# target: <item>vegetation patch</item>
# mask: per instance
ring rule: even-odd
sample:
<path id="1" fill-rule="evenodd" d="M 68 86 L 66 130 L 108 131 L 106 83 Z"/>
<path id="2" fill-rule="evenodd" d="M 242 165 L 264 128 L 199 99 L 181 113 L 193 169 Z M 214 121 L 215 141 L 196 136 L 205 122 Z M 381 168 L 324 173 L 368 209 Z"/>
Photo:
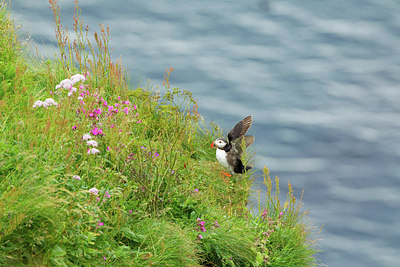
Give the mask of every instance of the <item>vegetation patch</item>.
<path id="1" fill-rule="evenodd" d="M 97 266 L 101 265 L 166 266 L 306 266 L 315 264 L 315 243 L 311 237 L 312 226 L 305 220 L 300 201 L 295 200 L 291 188 L 284 204 L 279 201 L 279 179 L 275 180 L 275 192 L 267 169 L 263 170 L 267 190 L 266 205 L 255 214 L 247 209 L 253 179 L 250 172 L 225 179 L 219 174 L 220 168 L 209 145 L 222 131 L 214 124 L 207 125 L 198 112 L 198 105 L 190 92 L 169 86 L 172 68 L 165 72 L 165 95 L 146 87 L 132 88 L 122 63 L 111 59 L 108 44 L 110 30 L 103 26 L 91 37 L 88 26 L 84 26 L 80 17 L 81 11 L 77 3 L 74 14 L 74 40 L 61 23 L 61 12 L 56 0 L 50 0 L 59 50 L 58 58 L 50 60 L 32 57 L 18 38 L 18 27 L 10 17 L 5 1 L 1 1 L 0 16 L 0 225 L 0 265 L 26 265 Z"/>

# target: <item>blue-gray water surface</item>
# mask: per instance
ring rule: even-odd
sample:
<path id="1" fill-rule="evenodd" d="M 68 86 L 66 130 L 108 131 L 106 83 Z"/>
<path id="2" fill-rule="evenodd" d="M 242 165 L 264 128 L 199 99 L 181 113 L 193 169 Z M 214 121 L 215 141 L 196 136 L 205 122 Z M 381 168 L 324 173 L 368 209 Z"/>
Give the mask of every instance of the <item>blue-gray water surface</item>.
<path id="1" fill-rule="evenodd" d="M 235 123 L 247 115 L 253 115 L 254 122 L 250 132 L 256 136 L 255 149 L 257 153 L 255 165 L 261 169 L 265 164 L 273 175 L 281 177 L 281 188 L 289 181 L 293 184 L 297 198 L 304 189 L 304 206 L 313 224 L 325 227 L 316 237 L 321 251 L 318 255 L 319 262 L 331 266 L 400 266 L 400 88 L 400 0 L 338 0 L 334 1 L 312 0 L 197 1 L 125 0 L 104 1 L 86 0 L 80 2 L 84 21 L 94 30 L 100 22 L 110 26 L 112 55 L 117 58 L 120 54 L 134 82 L 151 80 L 152 85 L 160 85 L 166 68 L 173 67 L 172 85 L 193 92 L 207 121 L 216 121 L 227 132 Z M 11 0 L 14 16 L 23 26 L 23 30 L 31 36 L 42 55 L 51 56 L 56 52 L 52 14 L 45 0 Z M 61 0 L 61 5 L 64 24 L 72 25 L 73 0 Z M 254 189 L 259 189 L 260 181 Z"/>

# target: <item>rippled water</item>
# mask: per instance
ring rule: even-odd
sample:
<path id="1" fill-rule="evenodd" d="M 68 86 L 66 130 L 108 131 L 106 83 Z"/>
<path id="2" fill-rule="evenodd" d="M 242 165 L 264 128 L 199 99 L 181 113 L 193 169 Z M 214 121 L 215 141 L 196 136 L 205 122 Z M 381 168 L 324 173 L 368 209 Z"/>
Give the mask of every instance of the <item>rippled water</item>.
<path id="1" fill-rule="evenodd" d="M 207 119 L 216 121 L 227 131 L 239 120 L 247 115 L 253 115 L 254 121 L 251 132 L 256 135 L 257 167 L 268 166 L 272 175 L 280 176 L 282 186 L 290 180 L 298 197 L 304 189 L 304 207 L 310 211 L 310 218 L 315 225 L 325 225 L 321 235 L 319 260 L 329 266 L 400 266 L 400 164 L 400 15 L 400 2 L 396 0 L 364 0 L 242 1 L 137 1 L 129 0 L 101 1 L 87 0 L 81 3 L 84 21 L 94 29 L 99 22 L 110 26 L 112 54 L 118 58 L 120 54 L 134 81 L 146 81 L 149 77 L 154 84 L 159 84 L 166 69 L 172 66 L 175 70 L 172 79 L 173 86 L 188 89 L 198 98 L 200 109 Z M 46 1 L 11 0 L 15 15 L 36 42 L 42 54 L 53 55 L 55 50 L 52 17 Z M 72 15 L 72 1 L 61 1 L 64 20 L 70 22 Z"/>

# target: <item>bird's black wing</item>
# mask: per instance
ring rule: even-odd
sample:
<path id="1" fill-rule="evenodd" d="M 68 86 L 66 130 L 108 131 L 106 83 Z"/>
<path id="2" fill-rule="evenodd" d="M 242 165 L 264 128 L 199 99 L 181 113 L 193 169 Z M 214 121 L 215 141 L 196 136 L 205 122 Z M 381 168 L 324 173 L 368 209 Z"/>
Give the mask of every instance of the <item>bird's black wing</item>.
<path id="1" fill-rule="evenodd" d="M 254 142 L 255 138 L 253 136 L 249 136 L 248 135 L 244 136 L 245 140 L 245 144 L 246 148 L 252 144 Z"/>
<path id="2" fill-rule="evenodd" d="M 250 116 L 248 116 L 236 124 L 234 128 L 229 132 L 228 137 L 229 143 L 230 143 L 236 139 L 243 136 L 248 130 L 250 127 L 252 123 L 252 117 Z"/>

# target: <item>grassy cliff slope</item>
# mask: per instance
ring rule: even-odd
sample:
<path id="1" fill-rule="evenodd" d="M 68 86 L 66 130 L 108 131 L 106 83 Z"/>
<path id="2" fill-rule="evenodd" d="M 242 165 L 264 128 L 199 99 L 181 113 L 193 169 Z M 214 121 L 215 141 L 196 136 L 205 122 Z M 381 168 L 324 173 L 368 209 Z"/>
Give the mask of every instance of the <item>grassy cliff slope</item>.
<path id="1" fill-rule="evenodd" d="M 121 62 L 112 61 L 108 48 L 109 29 L 103 26 L 92 36 L 82 22 L 78 5 L 74 15 L 74 38 L 62 27 L 57 1 L 50 0 L 55 20 L 56 38 L 60 49 L 57 59 L 45 60 L 30 56 L 18 37 L 18 27 L 11 18 L 5 1 L 1 2 L 0 17 L 0 265 L 98 266 L 103 265 L 162 266 L 307 266 L 315 264 L 314 241 L 310 238 L 311 226 L 304 218 L 300 202 L 296 201 L 290 189 L 286 201 L 281 204 L 278 197 L 279 191 L 278 178 L 272 191 L 273 184 L 265 168 L 265 183 L 268 193 L 265 207 L 260 207 L 260 214 L 252 214 L 247 208 L 252 178 L 250 173 L 227 179 L 218 174 L 221 169 L 215 159 L 215 151 L 208 146 L 220 133 L 217 126 L 206 126 L 197 110 L 197 105 L 190 92 L 170 87 L 169 80 L 173 68 L 165 72 L 165 95 L 146 88 L 131 88 Z"/>

